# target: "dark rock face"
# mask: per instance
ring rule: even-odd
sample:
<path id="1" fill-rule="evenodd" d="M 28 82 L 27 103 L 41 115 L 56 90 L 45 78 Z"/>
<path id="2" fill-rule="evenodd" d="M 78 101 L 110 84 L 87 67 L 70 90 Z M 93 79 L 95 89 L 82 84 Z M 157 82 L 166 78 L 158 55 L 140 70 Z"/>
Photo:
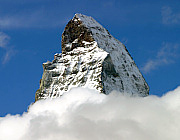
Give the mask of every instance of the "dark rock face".
<path id="1" fill-rule="evenodd" d="M 104 59 L 102 69 L 102 73 L 101 80 L 102 78 L 103 91 L 105 94 L 109 94 L 113 89 L 111 91 L 107 92 L 106 89 L 112 89 L 108 86 L 112 86 L 113 85 L 106 84 L 104 83 L 108 82 L 108 79 L 112 79 L 112 83 L 115 83 L 116 81 L 116 77 L 120 77 L 118 73 L 116 71 L 114 67 L 114 63 L 113 65 L 110 55 L 106 55 L 108 56 Z M 121 92 L 123 91 L 123 87 L 122 83 L 119 83 L 119 86 L 120 84 L 122 90 Z"/>
<path id="2" fill-rule="evenodd" d="M 75 48 L 79 47 L 83 47 L 84 45 L 83 41 L 90 42 L 94 41 L 94 40 L 91 35 L 92 35 L 91 31 L 86 27 L 82 25 L 82 23 L 78 18 L 74 17 L 74 19 L 70 20 L 68 24 L 66 26 L 64 31 L 62 35 L 62 53 L 65 53 L 71 51 Z M 68 45 L 68 46 L 66 45 L 70 43 L 72 43 L 72 45 Z"/>
<path id="3" fill-rule="evenodd" d="M 117 40 L 104 28 L 92 18 L 81 14 L 76 14 L 74 18 L 67 24 L 62 35 L 62 54 L 55 54 L 53 62 L 47 62 L 43 64 L 44 72 L 40 83 L 40 87 L 36 93 L 36 101 L 40 99 L 52 98 L 56 98 L 61 96 L 72 88 L 77 87 L 86 87 L 90 88 L 95 89 L 101 93 L 108 94 L 113 90 L 119 91 L 125 94 L 143 96 L 147 96 L 149 93 L 149 88 L 142 75 L 133 60 L 126 48 L 122 43 Z"/>
<path id="4" fill-rule="evenodd" d="M 104 59 L 103 64 L 103 71 L 104 75 L 116 77 L 120 75 L 116 72 L 116 71 L 112 62 L 110 55 L 106 55 L 108 56 Z M 103 80 L 104 82 L 104 79 Z"/>

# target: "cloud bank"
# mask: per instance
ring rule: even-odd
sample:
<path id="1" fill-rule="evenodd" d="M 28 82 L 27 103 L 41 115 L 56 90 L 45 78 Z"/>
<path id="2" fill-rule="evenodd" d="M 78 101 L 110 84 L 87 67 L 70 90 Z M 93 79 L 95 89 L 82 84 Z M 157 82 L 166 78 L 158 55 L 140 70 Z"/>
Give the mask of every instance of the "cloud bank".
<path id="1" fill-rule="evenodd" d="M 0 118 L 0 139 L 5 140 L 76 140 L 111 140 L 109 139 L 118 140 L 166 140 L 179 140 L 180 134 L 179 132 L 180 128 L 180 86 L 178 88 L 167 93 L 162 97 L 151 96 L 143 98 L 139 97 L 128 97 L 114 91 L 109 95 L 107 96 L 100 94 L 93 90 L 81 88 L 77 88 L 72 90 L 61 98 L 52 100 L 39 101 L 31 106 L 28 113 L 24 113 L 22 116 L 18 115 L 14 116 L 10 115 Z"/>

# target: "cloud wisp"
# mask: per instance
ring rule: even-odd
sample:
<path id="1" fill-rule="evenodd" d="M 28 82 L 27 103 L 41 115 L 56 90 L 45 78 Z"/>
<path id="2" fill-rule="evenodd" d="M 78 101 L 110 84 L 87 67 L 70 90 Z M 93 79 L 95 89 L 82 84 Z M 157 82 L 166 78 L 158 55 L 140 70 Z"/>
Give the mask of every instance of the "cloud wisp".
<path id="1" fill-rule="evenodd" d="M 9 41 L 10 37 L 6 34 L 2 32 L 0 32 L 0 48 L 6 48 L 8 43 L 9 43 Z"/>
<path id="2" fill-rule="evenodd" d="M 163 6 L 161 11 L 162 19 L 162 23 L 167 25 L 172 24 L 180 24 L 180 13 L 173 13 L 172 8 L 168 6 L 164 6 L 164 8 Z"/>
<path id="3" fill-rule="evenodd" d="M 157 53 L 154 59 L 149 59 L 144 65 L 141 69 L 144 73 L 148 73 L 152 71 L 153 70 L 157 69 L 162 66 L 167 65 L 174 63 L 179 54 L 178 55 L 179 48 L 179 44 L 168 43 L 164 43 L 163 42 L 162 47 Z"/>
<path id="4" fill-rule="evenodd" d="M 46 13 L 48 12 L 42 9 L 40 9 L 38 10 L 25 12 L 21 11 L 21 13 L 11 14 L 10 13 L 7 15 L 0 15 L 0 28 L 5 29 L 14 29 L 21 28 L 19 29 L 26 28 L 51 28 L 58 27 L 65 24 L 68 20 L 68 18 L 66 18 L 62 15 L 64 14 L 56 13 L 56 15 L 55 16 L 53 11 L 50 13 Z"/>
<path id="5" fill-rule="evenodd" d="M 9 46 L 10 38 L 8 35 L 2 32 L 0 32 L 0 48 L 4 50 L 5 50 L 5 54 L 2 58 L 2 64 L 3 64 L 7 63 L 10 59 L 10 58 L 17 52 L 13 49 L 14 48 Z"/>
<path id="6" fill-rule="evenodd" d="M 0 118 L 0 139 L 13 140 L 53 140 L 65 139 L 66 140 L 111 140 L 109 139 L 117 140 L 121 139 L 122 140 L 167 140 L 171 139 L 175 140 L 179 140 L 180 134 L 179 132 L 180 128 L 180 86 L 176 89 L 169 92 L 162 97 L 150 96 L 144 98 L 140 97 L 128 97 L 114 91 L 111 94 L 107 96 L 100 94 L 93 90 L 81 88 L 75 88 L 60 98 L 52 100 L 39 101 L 31 106 L 28 113 L 24 113 L 22 116 L 18 115 L 12 116 L 10 115 Z"/>

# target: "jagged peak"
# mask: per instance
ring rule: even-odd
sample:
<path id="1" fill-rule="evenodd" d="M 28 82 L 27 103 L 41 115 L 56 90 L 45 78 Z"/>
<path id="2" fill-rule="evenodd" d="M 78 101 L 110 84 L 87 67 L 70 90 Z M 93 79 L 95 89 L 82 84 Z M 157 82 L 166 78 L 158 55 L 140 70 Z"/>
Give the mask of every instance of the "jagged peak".
<path id="1" fill-rule="evenodd" d="M 94 19 L 92 17 L 81 14 L 75 14 L 74 18 L 70 20 L 66 26 L 62 35 L 62 55 L 56 54 L 53 62 L 44 63 L 43 67 L 44 71 L 39 90 L 37 90 L 36 95 L 36 100 L 50 98 L 54 98 L 59 97 L 74 87 L 86 87 L 94 89 L 105 94 L 109 94 L 112 90 L 116 90 L 126 94 L 143 96 L 147 96 L 149 93 L 149 88 L 147 84 L 135 63 L 128 52 L 126 48 L 121 42 L 116 39 L 103 27 Z"/>
<path id="2" fill-rule="evenodd" d="M 80 20 L 85 26 L 89 28 L 90 27 L 97 27 L 102 28 L 104 27 L 95 20 L 95 19 L 90 16 L 85 15 L 78 13 L 76 13 L 74 17 L 76 19 Z"/>

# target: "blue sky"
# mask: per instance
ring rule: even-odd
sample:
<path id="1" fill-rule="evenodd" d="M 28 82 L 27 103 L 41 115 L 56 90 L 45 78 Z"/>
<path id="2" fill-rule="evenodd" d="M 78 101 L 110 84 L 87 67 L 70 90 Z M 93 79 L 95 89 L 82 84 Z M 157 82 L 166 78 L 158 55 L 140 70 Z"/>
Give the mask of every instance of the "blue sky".
<path id="1" fill-rule="evenodd" d="M 52 61 L 55 53 L 61 52 L 61 35 L 65 26 L 69 20 L 73 17 L 75 13 L 81 13 L 93 17 L 105 27 L 116 38 L 125 44 L 130 53 L 143 74 L 150 88 L 150 94 L 161 96 L 168 91 L 174 89 L 180 85 L 180 72 L 179 74 L 180 65 L 180 1 L 176 0 L 151 0 L 147 1 L 141 0 L 99 0 L 101 1 L 93 0 L 78 0 L 74 1 L 70 0 L 33 0 L 29 1 L 21 0 L 0 0 L 0 74 L 1 78 L 0 85 L 0 116 L 3 116 L 9 113 L 14 114 L 21 113 L 27 110 L 28 105 L 34 101 L 36 91 L 39 87 L 39 82 L 43 72 L 42 63 L 48 61 L 46 60 Z"/>

